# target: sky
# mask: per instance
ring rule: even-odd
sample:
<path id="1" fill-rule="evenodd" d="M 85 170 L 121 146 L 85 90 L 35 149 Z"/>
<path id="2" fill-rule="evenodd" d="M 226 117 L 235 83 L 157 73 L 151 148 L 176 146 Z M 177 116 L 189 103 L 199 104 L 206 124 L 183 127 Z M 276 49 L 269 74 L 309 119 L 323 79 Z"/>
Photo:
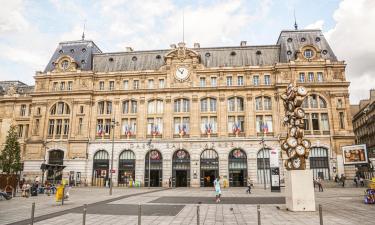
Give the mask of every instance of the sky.
<path id="1" fill-rule="evenodd" d="M 175 0 L 36 0 L 0 0 L 0 80 L 19 80 L 31 85 L 36 71 L 43 71 L 59 42 L 80 39 L 85 25 L 85 39 L 93 40 L 103 52 L 124 51 L 128 45 L 135 50 L 166 49 L 173 43 L 182 42 L 183 15 L 185 20 L 184 38 L 189 48 L 197 41 L 202 47 L 225 46 L 238 46 L 242 40 L 246 40 L 248 45 L 275 44 L 282 29 L 293 29 L 295 11 L 299 28 L 317 28 L 322 30 L 339 60 L 343 60 L 347 63 L 346 76 L 350 83 L 350 104 L 357 104 L 360 99 L 368 98 L 370 89 L 375 87 L 375 0 L 207 0 L 203 1 Z"/>

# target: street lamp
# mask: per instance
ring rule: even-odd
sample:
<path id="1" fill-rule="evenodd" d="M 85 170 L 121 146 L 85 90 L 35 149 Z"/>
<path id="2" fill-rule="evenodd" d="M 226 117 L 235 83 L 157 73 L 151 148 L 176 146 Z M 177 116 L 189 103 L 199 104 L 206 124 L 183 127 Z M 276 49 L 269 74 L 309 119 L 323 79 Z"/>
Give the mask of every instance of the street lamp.
<path id="1" fill-rule="evenodd" d="M 148 152 L 149 150 L 148 155 L 148 186 L 150 189 L 150 168 L 151 170 L 150 165 L 150 154 L 152 139 L 150 139 L 147 144 L 148 148 Z"/>
<path id="2" fill-rule="evenodd" d="M 114 135 L 115 131 L 114 129 L 117 124 L 118 126 L 118 122 L 115 121 L 115 118 L 113 118 L 111 122 L 112 136 L 112 148 L 111 159 L 110 176 L 110 188 L 109 195 L 112 195 L 113 181 L 113 169 L 114 153 Z"/>

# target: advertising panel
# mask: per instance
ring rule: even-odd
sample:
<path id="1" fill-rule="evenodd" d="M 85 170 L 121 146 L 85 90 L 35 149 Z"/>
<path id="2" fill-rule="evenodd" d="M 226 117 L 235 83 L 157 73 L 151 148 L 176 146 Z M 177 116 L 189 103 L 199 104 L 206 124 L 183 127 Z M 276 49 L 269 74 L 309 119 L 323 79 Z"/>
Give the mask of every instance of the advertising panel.
<path id="1" fill-rule="evenodd" d="M 355 164 L 363 164 L 368 162 L 367 156 L 367 152 L 366 145 L 364 144 L 360 145 L 343 146 L 342 149 L 343 157 L 344 161 L 344 165 Z"/>

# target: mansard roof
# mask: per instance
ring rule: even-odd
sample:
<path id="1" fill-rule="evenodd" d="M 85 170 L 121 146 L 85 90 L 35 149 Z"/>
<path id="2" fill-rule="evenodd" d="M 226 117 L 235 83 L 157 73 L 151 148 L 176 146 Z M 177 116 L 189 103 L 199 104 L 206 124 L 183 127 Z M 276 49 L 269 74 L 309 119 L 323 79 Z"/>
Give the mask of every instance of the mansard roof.
<path id="1" fill-rule="evenodd" d="M 300 51 L 302 47 L 308 45 L 313 46 L 320 51 L 323 59 L 328 59 L 332 61 L 338 61 L 324 36 L 321 30 L 282 30 L 275 45 L 243 46 L 200 48 L 188 48 L 197 54 L 200 62 L 207 68 L 218 67 L 264 66 L 271 66 L 277 63 L 285 63 L 296 59 L 296 53 Z M 54 63 L 64 54 L 72 57 L 77 64 L 77 68 L 84 71 L 89 70 L 97 72 L 134 71 L 157 70 L 165 64 L 165 58 L 173 49 L 142 51 L 130 51 L 124 52 L 102 53 L 100 49 L 91 41 L 82 41 L 64 42 L 60 43 L 44 72 L 54 71 Z M 82 49 L 86 49 L 83 53 Z"/>

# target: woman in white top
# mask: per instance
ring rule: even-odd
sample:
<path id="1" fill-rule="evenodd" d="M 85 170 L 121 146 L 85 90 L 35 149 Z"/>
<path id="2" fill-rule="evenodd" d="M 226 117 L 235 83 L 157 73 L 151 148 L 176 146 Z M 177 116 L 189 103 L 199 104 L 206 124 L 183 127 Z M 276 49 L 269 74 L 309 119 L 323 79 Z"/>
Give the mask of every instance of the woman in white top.
<path id="1" fill-rule="evenodd" d="M 214 182 L 215 191 L 216 197 L 216 203 L 219 203 L 220 202 L 221 192 L 220 181 L 220 177 L 217 177 Z"/>

